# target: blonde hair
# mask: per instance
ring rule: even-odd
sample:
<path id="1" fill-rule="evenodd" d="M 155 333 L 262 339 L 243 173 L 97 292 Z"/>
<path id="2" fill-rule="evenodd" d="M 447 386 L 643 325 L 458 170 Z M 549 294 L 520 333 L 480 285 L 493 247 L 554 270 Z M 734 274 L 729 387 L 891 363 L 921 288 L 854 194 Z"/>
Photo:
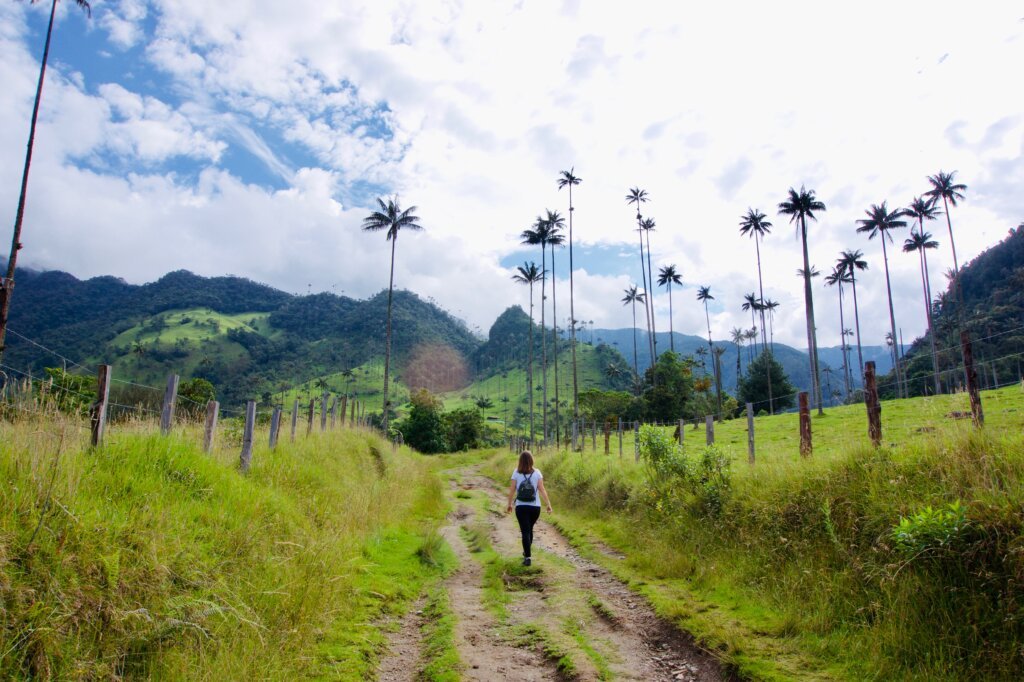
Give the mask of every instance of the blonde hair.
<path id="1" fill-rule="evenodd" d="M 534 470 L 534 459 L 532 453 L 525 449 L 520 455 L 518 461 L 517 472 L 524 475 L 530 475 Z"/>

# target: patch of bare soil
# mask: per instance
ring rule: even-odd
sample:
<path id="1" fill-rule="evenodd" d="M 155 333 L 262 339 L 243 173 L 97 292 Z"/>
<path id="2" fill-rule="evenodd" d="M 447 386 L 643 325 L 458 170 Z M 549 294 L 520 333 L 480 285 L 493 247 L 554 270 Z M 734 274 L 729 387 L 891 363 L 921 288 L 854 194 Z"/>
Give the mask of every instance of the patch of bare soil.
<path id="1" fill-rule="evenodd" d="M 423 622 L 423 601 L 422 597 L 401 619 L 398 630 L 388 633 L 388 650 L 378 670 L 378 681 L 383 682 L 414 682 L 417 678 L 417 666 L 410 663 L 420 660 L 421 654 L 421 634 L 420 629 Z"/>

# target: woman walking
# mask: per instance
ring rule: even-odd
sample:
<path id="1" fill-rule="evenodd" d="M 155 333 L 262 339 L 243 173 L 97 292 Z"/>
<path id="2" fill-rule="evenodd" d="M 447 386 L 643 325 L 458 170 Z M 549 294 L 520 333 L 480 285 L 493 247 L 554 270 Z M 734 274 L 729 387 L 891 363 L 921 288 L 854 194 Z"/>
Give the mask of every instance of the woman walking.
<path id="1" fill-rule="evenodd" d="M 540 515 L 542 497 L 549 514 L 552 509 L 543 481 L 543 477 L 540 471 L 534 468 L 534 460 L 531 452 L 525 450 L 520 454 L 517 468 L 512 475 L 508 496 L 507 513 L 512 511 L 514 502 L 516 516 L 521 530 L 523 551 L 523 565 L 527 566 L 531 565 L 531 548 L 533 537 L 533 529 Z"/>

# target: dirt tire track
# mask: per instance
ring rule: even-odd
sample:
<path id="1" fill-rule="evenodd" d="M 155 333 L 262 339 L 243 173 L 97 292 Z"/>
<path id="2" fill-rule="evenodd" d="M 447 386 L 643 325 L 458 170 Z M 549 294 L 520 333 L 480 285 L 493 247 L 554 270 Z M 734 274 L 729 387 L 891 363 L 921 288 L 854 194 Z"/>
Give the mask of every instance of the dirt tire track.
<path id="1" fill-rule="evenodd" d="M 383 658 L 378 669 L 378 681 L 383 682 L 414 682 L 417 678 L 417 666 L 410 666 L 409 661 L 419 661 L 422 655 L 421 634 L 420 629 L 423 623 L 423 607 L 426 601 L 421 597 L 401 619 L 398 631 L 387 633 L 387 653 Z"/>
<path id="2" fill-rule="evenodd" d="M 582 557 L 555 527 L 544 521 L 543 514 L 535 529 L 535 546 L 564 559 L 575 567 L 572 580 L 575 588 L 593 593 L 607 606 L 614 616 L 614 623 L 605 618 L 597 618 L 590 626 L 595 643 L 607 642 L 614 651 L 603 651 L 614 674 L 621 679 L 653 681 L 711 681 L 735 679 L 723 671 L 719 662 L 711 655 L 697 646 L 692 637 L 658 616 L 643 598 L 635 594 L 604 568 Z M 516 521 L 500 512 L 492 512 L 492 541 L 496 549 L 505 555 L 518 556 L 522 550 Z M 491 480 L 469 470 L 464 473 L 460 488 L 484 491 L 491 499 L 494 509 L 504 510 L 506 502 Z"/>

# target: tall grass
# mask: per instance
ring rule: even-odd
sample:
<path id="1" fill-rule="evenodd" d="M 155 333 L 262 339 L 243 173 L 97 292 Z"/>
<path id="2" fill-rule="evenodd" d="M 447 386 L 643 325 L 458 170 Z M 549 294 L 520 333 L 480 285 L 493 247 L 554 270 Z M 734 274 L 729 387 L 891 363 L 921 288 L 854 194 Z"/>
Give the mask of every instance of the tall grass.
<path id="1" fill-rule="evenodd" d="M 974 431 L 956 425 L 925 432 L 897 447 L 848 446 L 805 461 L 769 452 L 752 468 L 735 461 L 730 486 L 721 506 L 707 505 L 698 492 L 651 479 L 654 473 L 626 458 L 561 453 L 538 458 L 556 505 L 568 511 L 560 520 L 569 528 L 584 529 L 629 556 L 621 574 L 638 581 L 667 587 L 661 594 L 692 595 L 692 602 L 677 610 L 667 603 L 664 610 L 689 619 L 686 624 L 739 664 L 794 651 L 806 656 L 790 672 L 804 666 L 833 669 L 839 676 L 854 679 L 1019 679 L 1024 672 L 1024 446 L 1019 413 L 1015 428 Z M 934 530 L 945 516 L 923 512 L 957 503 L 964 505 L 964 525 Z M 504 481 L 510 464 L 508 454 L 493 458 L 489 473 Z M 909 540 L 895 540 L 893 531 L 903 517 L 911 518 Z M 828 419 L 816 422 L 815 428 L 827 430 Z M 688 447 L 690 459 L 700 454 Z"/>
<path id="2" fill-rule="evenodd" d="M 276 452 L 257 445 L 248 477 L 237 472 L 237 450 L 228 442 L 209 457 L 199 450 L 200 433 L 190 426 L 168 437 L 154 436 L 151 424 L 119 424 L 102 450 L 87 449 L 82 421 L 53 416 L 0 423 L 0 670 L 11 679 L 106 679 L 124 676 L 163 679 L 364 679 L 382 642 L 372 621 L 389 610 L 400 610 L 443 565 L 445 552 L 422 541 L 444 512 L 442 489 L 423 458 L 404 450 L 394 455 L 390 446 L 364 431 L 340 430 L 283 443 Z"/>

